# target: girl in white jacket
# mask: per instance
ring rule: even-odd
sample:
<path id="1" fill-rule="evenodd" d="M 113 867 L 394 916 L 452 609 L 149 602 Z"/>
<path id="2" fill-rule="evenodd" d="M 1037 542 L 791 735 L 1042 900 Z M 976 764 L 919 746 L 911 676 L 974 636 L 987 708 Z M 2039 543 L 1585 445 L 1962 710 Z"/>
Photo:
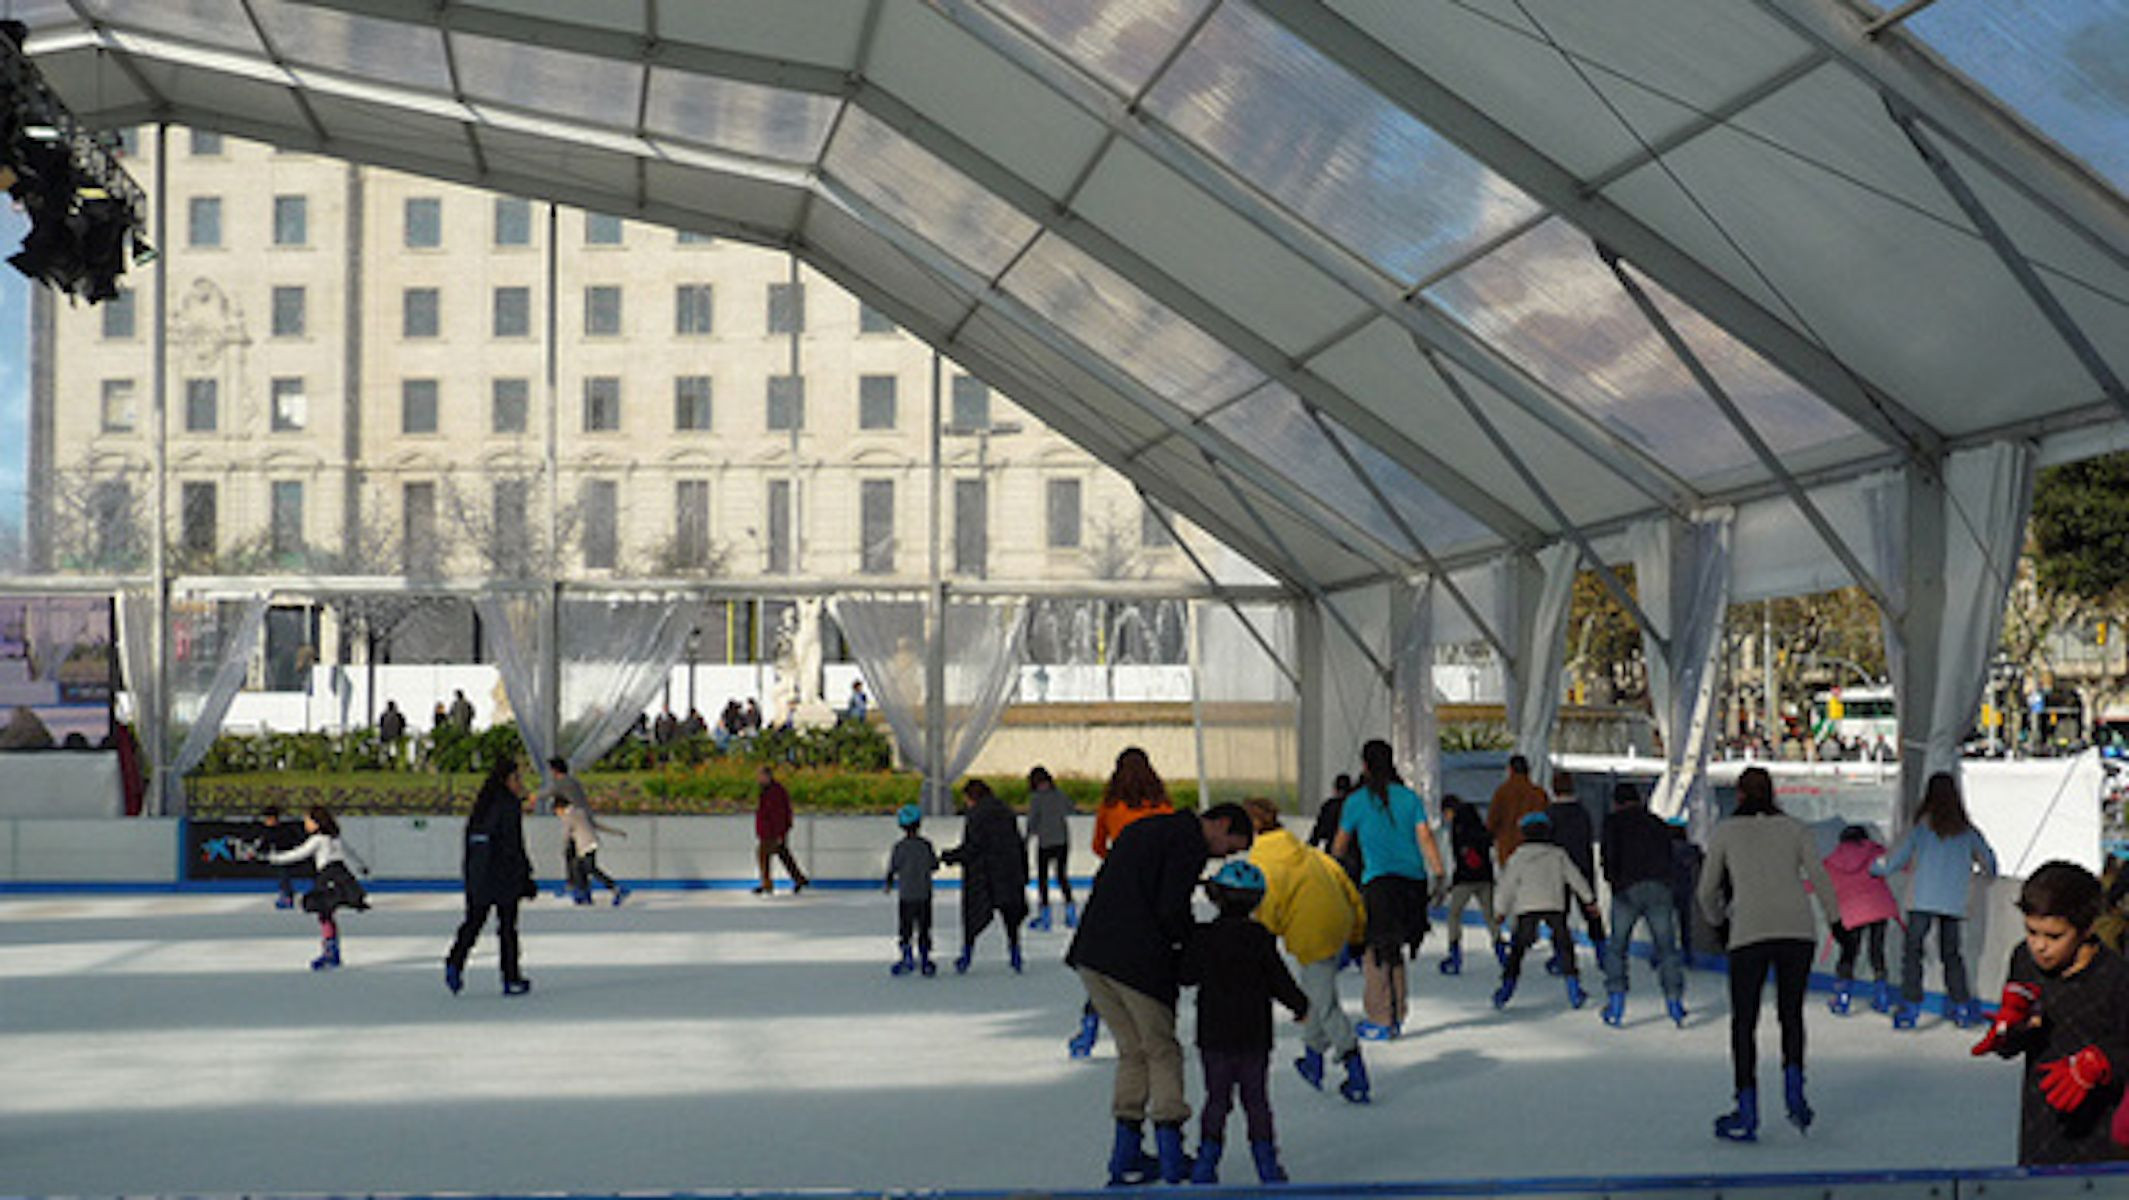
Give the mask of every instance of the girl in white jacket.
<path id="1" fill-rule="evenodd" d="M 1579 981 L 1573 940 L 1565 922 L 1569 894 L 1585 908 L 1595 902 L 1591 884 L 1562 848 L 1551 843 L 1551 820 L 1543 811 L 1525 815 L 1518 824 L 1524 841 L 1506 864 L 1495 887 L 1494 907 L 1501 918 L 1514 920 L 1513 935 L 1504 965 L 1502 983 L 1492 997 L 1495 1008 L 1504 1008 L 1515 992 L 1523 957 L 1536 938 L 1541 922 L 1550 927 L 1554 943 L 1561 948 L 1563 972 L 1570 1006 L 1579 1009 L 1587 997 Z"/>
<path id="2" fill-rule="evenodd" d="M 315 914 L 321 931 L 322 953 L 309 963 L 313 971 L 337 968 L 341 963 L 336 912 L 341 906 L 365 911 L 368 907 L 365 891 L 347 864 L 352 860 L 366 876 L 370 870 L 344 846 L 336 820 L 325 806 L 314 806 L 307 812 L 304 824 L 309 837 L 297 846 L 270 855 L 270 862 L 280 866 L 311 859 L 317 872 L 314 887 L 302 900 L 302 908 Z"/>

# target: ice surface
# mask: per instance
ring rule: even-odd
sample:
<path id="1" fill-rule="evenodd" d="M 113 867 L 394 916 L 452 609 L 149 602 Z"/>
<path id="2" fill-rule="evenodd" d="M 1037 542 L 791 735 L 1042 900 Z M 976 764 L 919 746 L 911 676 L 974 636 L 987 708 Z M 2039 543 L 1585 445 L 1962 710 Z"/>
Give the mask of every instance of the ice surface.
<path id="1" fill-rule="evenodd" d="M 1061 960 L 1068 933 L 1030 934 L 1028 973 L 1012 975 L 994 926 L 966 978 L 951 974 L 959 922 L 953 894 L 939 898 L 940 978 L 890 978 L 894 903 L 880 894 L 818 891 L 766 900 L 737 893 L 640 892 L 625 908 L 574 908 L 544 896 L 523 917 L 529 997 L 499 996 L 492 935 L 478 946 L 463 996 L 443 989 L 439 962 L 457 918 L 455 897 L 390 893 L 342 920 L 346 967 L 324 975 L 305 969 L 316 948 L 312 919 L 254 896 L 11 897 L 0 903 L 0 1192 L 597 1191 L 795 1187 L 1094 1187 L 1103 1181 L 1113 1051 L 1106 1039 L 1091 1062 L 1065 1056 L 1083 993 Z M 1919 1032 L 1895 1037 L 1874 1013 L 1834 1019 L 1815 993 L 1808 1004 L 1811 1092 L 1820 1120 L 1806 1140 L 1780 1120 L 1771 994 L 1759 1037 L 1770 1119 L 1756 1147 L 1716 1143 L 1708 1126 L 1730 1097 L 1724 980 L 1696 971 L 1689 981 L 1690 1027 L 1672 1029 L 1642 962 L 1624 1030 L 1600 1025 L 1601 986 L 1587 970 L 1593 1003 L 1569 1012 L 1558 981 L 1533 970 L 1505 1015 L 1486 1004 L 1498 977 L 1474 929 L 1464 977 L 1438 975 L 1439 935 L 1412 971 L 1416 1004 L 1404 1040 L 1368 1049 L 1377 1102 L 1362 1109 L 1306 1087 L 1291 1070 L 1296 1027 L 1282 1021 L 1272 1093 L 1286 1167 L 1300 1181 L 2002 1165 L 2015 1161 L 2016 1066 L 1967 1056 L 1968 1037 L 1929 1017 Z M 1247 1155 L 1228 1155 L 1226 1178 L 1247 1178 Z M 1343 986 L 1357 1016 L 1358 973 Z"/>

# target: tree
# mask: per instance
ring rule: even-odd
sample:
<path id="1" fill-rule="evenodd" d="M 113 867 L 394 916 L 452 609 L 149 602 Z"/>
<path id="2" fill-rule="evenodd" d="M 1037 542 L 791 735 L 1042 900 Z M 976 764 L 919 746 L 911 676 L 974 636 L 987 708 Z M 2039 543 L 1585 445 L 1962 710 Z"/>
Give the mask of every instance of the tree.
<path id="1" fill-rule="evenodd" d="M 1593 571 L 1578 572 L 1571 591 L 1567 636 L 1566 673 L 1589 703 L 1635 704 L 1647 697 L 1647 668 L 1641 629 Z M 1629 566 L 1614 569 L 1629 594 L 1639 598 L 1633 568 Z"/>
<path id="2" fill-rule="evenodd" d="M 2119 610 L 2129 598 L 2129 452 L 2119 452 L 2097 458 L 2050 467 L 2038 473 L 2030 525 L 2031 550 L 2035 560 L 2035 583 L 2042 593 L 2073 597 L 2096 609 Z"/>

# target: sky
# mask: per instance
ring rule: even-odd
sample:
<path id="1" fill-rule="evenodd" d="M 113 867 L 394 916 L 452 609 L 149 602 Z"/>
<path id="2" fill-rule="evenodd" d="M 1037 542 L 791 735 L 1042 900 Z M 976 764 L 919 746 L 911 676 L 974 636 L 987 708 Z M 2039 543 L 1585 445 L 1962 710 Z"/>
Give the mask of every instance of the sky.
<path id="1" fill-rule="evenodd" d="M 28 437 L 27 404 L 29 346 L 29 282 L 10 266 L 0 270 L 0 522 L 19 522 L 23 507 Z M 27 218 L 10 204 L 0 206 L 0 258 L 13 254 L 27 231 Z"/>

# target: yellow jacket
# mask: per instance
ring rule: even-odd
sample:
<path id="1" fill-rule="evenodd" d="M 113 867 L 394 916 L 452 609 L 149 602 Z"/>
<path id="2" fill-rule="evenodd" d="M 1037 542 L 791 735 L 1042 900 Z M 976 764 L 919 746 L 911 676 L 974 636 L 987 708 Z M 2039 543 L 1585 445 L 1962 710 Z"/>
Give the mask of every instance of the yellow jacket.
<path id="1" fill-rule="evenodd" d="M 1299 963 L 1306 964 L 1334 956 L 1343 946 L 1361 941 L 1365 932 L 1365 911 L 1360 895 L 1344 869 L 1328 855 L 1302 843 L 1284 828 L 1257 833 L 1248 859 L 1266 875 L 1267 893 L 1255 916 L 1271 932 L 1283 938 L 1287 950 Z"/>

